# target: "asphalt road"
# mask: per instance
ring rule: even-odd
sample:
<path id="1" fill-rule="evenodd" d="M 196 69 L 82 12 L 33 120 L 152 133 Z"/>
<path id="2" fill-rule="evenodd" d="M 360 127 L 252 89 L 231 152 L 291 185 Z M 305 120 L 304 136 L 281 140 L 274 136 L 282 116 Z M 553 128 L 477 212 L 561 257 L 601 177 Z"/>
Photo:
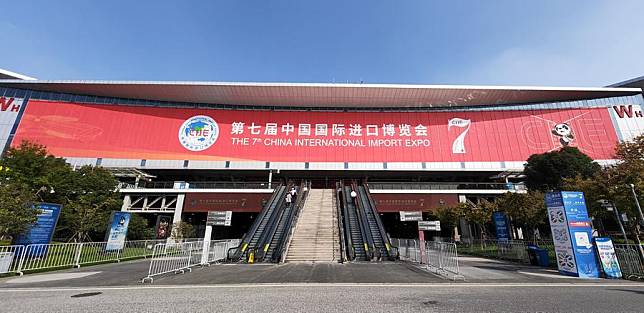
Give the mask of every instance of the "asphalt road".
<path id="1" fill-rule="evenodd" d="M 604 284 L 548 284 L 448 284 L 434 285 L 430 284 L 416 285 L 400 284 L 370 285 L 348 284 L 233 285 L 124 287 L 64 289 L 54 288 L 32 289 L 0 289 L 1 308 L 2 312 L 173 312 L 320 312 L 528 312 L 644 312 L 644 285 Z M 72 296 L 95 291 L 100 294 L 81 297 Z"/>

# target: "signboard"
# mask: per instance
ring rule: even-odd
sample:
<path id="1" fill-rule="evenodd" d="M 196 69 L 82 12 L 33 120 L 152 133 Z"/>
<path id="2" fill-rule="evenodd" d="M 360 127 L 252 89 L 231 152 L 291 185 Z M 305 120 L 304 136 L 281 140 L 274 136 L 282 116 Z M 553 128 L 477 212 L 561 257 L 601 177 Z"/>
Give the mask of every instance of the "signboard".
<path id="1" fill-rule="evenodd" d="M 553 151 L 564 146 L 576 147 L 594 159 L 612 159 L 618 138 L 607 108 L 584 108 L 572 109 L 444 112 L 343 112 L 300 111 L 293 112 L 202 109 L 145 107 L 120 105 L 114 106 L 35 100 L 31 100 L 26 108 L 12 144 L 17 145 L 24 139 L 44 144 L 53 155 L 86 158 L 102 158 L 174 160 L 301 162 L 439 162 L 443 167 L 458 166 L 448 162 L 493 162 L 510 161 L 523 162 L 532 154 Z M 112 131 L 124 124 L 129 125 L 127 131 Z"/>
<path id="2" fill-rule="evenodd" d="M 595 238 L 596 245 L 602 267 L 607 278 L 621 278 L 622 275 L 620 267 L 615 251 L 613 244 L 610 238 Z"/>
<path id="3" fill-rule="evenodd" d="M 124 246 L 128 229 L 129 222 L 132 215 L 128 212 L 116 211 L 118 212 L 112 212 L 110 219 L 109 226 L 108 230 L 106 234 L 106 240 L 107 242 L 105 250 L 108 251 L 121 250 Z"/>
<path id="4" fill-rule="evenodd" d="M 53 236 L 62 206 L 59 204 L 43 203 L 39 203 L 35 206 L 41 211 L 37 216 L 37 221 L 24 233 L 16 238 L 13 242 L 14 245 L 45 244 L 49 244 Z"/>
<path id="5" fill-rule="evenodd" d="M 422 221 L 422 212 L 418 211 L 409 212 L 407 211 L 401 211 L 399 212 L 400 216 L 400 221 L 404 222 L 407 221 Z"/>
<path id="6" fill-rule="evenodd" d="M 207 217 L 206 225 L 209 226 L 231 226 L 232 212 L 233 211 L 209 211 Z"/>
<path id="7" fill-rule="evenodd" d="M 21 108 L 25 104 L 24 99 L 20 98 L 8 97 L 0 96 L 0 153 L 5 148 L 6 144 L 9 139 L 11 135 L 11 131 L 13 128 Z"/>
<path id="8" fill-rule="evenodd" d="M 440 222 L 441 221 L 418 221 L 418 227 L 419 231 L 441 231 Z"/>
<path id="9" fill-rule="evenodd" d="M 507 242 L 510 238 L 507 220 L 507 216 L 505 212 L 497 211 L 493 213 L 493 220 L 495 225 L 496 231 L 496 236 L 498 241 L 503 242 Z"/>
<path id="10" fill-rule="evenodd" d="M 583 278 L 594 278 L 599 277 L 599 273 L 596 263 L 595 251 L 592 244 L 592 230 L 586 207 L 584 196 L 582 192 L 564 192 L 551 192 L 546 194 L 546 203 L 559 271 L 564 274 L 582 277 Z"/>
<path id="11" fill-rule="evenodd" d="M 162 215 L 158 215 L 156 220 L 155 229 L 156 239 L 166 239 L 170 237 L 171 236 L 171 232 L 173 216 Z"/>

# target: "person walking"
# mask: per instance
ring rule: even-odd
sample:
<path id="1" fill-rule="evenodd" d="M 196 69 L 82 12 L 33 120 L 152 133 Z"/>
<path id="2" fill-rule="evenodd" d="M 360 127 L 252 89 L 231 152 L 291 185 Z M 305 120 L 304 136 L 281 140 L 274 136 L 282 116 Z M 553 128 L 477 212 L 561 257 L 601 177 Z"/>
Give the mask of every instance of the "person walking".
<path id="1" fill-rule="evenodd" d="M 291 193 L 289 193 L 286 195 L 286 199 L 285 199 L 287 207 L 290 207 L 292 202 L 292 198 Z"/>
<path id="2" fill-rule="evenodd" d="M 290 191 L 289 191 L 293 201 L 295 199 L 297 198 L 297 191 L 295 187 L 296 186 L 293 186 Z"/>

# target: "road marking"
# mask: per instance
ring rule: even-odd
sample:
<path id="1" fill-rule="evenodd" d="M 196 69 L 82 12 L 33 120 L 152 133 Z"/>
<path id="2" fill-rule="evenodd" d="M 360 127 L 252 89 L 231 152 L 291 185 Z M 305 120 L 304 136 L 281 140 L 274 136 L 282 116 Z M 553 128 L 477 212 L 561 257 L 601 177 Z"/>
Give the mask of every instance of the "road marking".
<path id="1" fill-rule="evenodd" d="M 7 280 L 6 283 L 10 284 L 33 283 L 53 281 L 74 279 L 81 278 L 100 273 L 102 272 L 90 272 L 68 273 L 41 274 L 30 276 L 24 276 Z"/>
<path id="2" fill-rule="evenodd" d="M 521 271 L 517 271 L 517 273 L 526 275 L 530 275 L 534 276 L 550 278 L 573 279 L 577 278 L 578 279 L 584 279 L 582 278 L 574 277 L 570 276 L 566 276 L 562 274 L 557 274 L 541 273 L 531 272 Z"/>
<path id="3" fill-rule="evenodd" d="M 415 284 L 393 284 L 349 283 L 345 284 L 321 283 L 295 283 L 275 284 L 271 283 L 263 284 L 239 284 L 205 285 L 175 285 L 153 286 L 126 286 L 104 287 L 97 286 L 93 287 L 76 287 L 68 288 L 64 287 L 40 288 L 0 288 L 0 293 L 13 292 L 39 292 L 54 291 L 58 292 L 63 291 L 94 290 L 135 290 L 158 289 L 208 289 L 231 288 L 245 288 L 286 287 L 290 288 L 295 287 L 331 287 L 335 288 L 342 287 L 376 287 L 415 288 L 422 287 L 445 288 L 465 288 L 516 287 L 639 287 L 644 288 L 644 283 L 628 282 L 622 283 L 478 283 L 455 283 Z"/>

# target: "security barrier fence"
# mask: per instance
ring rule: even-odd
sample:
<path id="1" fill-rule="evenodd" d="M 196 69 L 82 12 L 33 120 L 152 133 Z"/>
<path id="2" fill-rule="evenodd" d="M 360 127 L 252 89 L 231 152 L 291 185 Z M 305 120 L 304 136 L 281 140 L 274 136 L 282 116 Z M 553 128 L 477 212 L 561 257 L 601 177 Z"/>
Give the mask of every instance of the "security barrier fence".
<path id="1" fill-rule="evenodd" d="M 404 239 L 392 238 L 391 241 L 392 246 L 397 247 L 399 254 L 399 258 L 404 261 L 422 264 L 426 264 L 429 270 L 434 270 L 445 274 L 452 275 L 455 279 L 459 274 L 458 254 L 456 244 L 449 242 L 426 241 L 424 247 L 425 254 L 423 259 L 421 253 L 422 248 L 419 241 L 415 239 Z"/>
<path id="2" fill-rule="evenodd" d="M 491 258 L 501 259 L 523 263 L 530 263 L 529 257 L 527 251 L 527 244 L 536 244 L 539 248 L 547 250 L 550 263 L 552 267 L 556 267 L 557 262 L 553 242 L 549 240 L 528 241 L 518 240 L 501 241 L 495 240 L 465 240 L 457 244 L 460 252 L 466 254 Z M 637 279 L 644 280 L 644 257 L 637 244 L 614 244 L 615 251 L 622 274 L 625 279 Z"/>
<path id="3" fill-rule="evenodd" d="M 470 240 L 459 243 L 459 249 L 462 253 L 479 256 L 506 260 L 523 263 L 529 263 L 529 256 L 527 252 L 527 244 L 531 243 L 520 240 L 508 240 L 504 241 L 492 240 Z M 544 244 L 539 246 L 548 250 L 551 260 L 551 264 L 556 264 L 554 252 L 554 247 L 550 241 L 551 250 Z M 552 255 L 550 256 L 550 251 L 552 250 Z"/>
<path id="4" fill-rule="evenodd" d="M 84 265 L 107 263 L 139 258 L 146 258 L 152 256 L 155 246 L 160 243 L 165 243 L 169 240 L 139 240 L 125 241 L 123 249 L 110 249 L 106 242 L 61 243 L 0 246 L 0 274 L 14 273 L 22 275 L 22 273 L 76 267 Z M 198 239 L 182 239 L 183 242 L 192 242 Z"/>
<path id="5" fill-rule="evenodd" d="M 215 262 L 226 260 L 228 250 L 232 248 L 237 247 L 240 243 L 240 239 L 230 239 L 226 240 L 214 240 L 205 246 L 203 241 L 186 242 L 178 243 L 160 243 L 155 245 L 152 254 L 148 274 L 142 281 L 152 283 L 155 276 L 170 273 L 181 273 L 187 271 L 191 271 L 191 268 L 198 265 L 208 265 Z M 204 251 L 206 256 L 204 259 Z"/>
<path id="6" fill-rule="evenodd" d="M 644 256 L 641 255 L 641 251 L 642 247 L 640 247 L 636 244 L 615 244 L 614 246 L 616 255 L 618 260 L 623 277 L 627 279 L 637 279 L 644 280 Z"/>

